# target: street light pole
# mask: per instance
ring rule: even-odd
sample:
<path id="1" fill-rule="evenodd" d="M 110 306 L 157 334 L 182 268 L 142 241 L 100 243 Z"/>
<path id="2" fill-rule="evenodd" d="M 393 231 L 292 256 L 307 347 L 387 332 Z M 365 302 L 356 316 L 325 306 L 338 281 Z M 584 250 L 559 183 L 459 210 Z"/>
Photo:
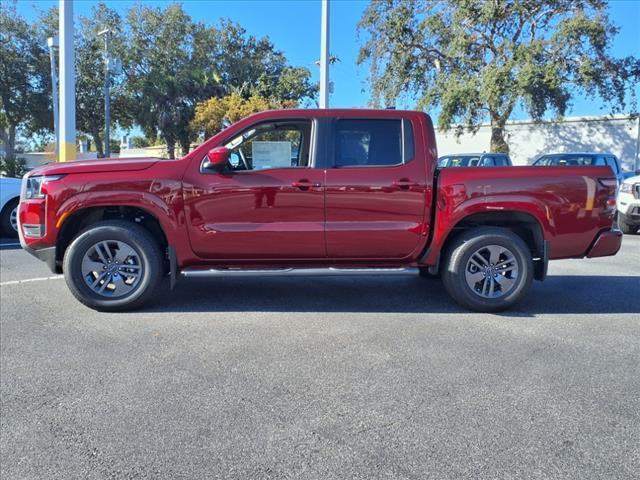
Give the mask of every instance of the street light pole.
<path id="1" fill-rule="evenodd" d="M 60 70 L 59 99 L 60 103 L 59 118 L 59 161 L 75 160 L 76 156 L 75 85 L 75 67 L 73 9 L 73 0 L 59 0 L 59 60 Z"/>
<path id="2" fill-rule="evenodd" d="M 321 34 L 320 76 L 320 99 L 319 104 L 320 108 L 328 108 L 329 104 L 329 0 L 322 0 Z"/>
<path id="3" fill-rule="evenodd" d="M 104 153 L 107 158 L 111 156 L 110 147 L 110 73 L 109 42 L 111 32 L 109 29 L 105 29 L 97 34 L 104 37 L 104 52 L 105 74 L 104 90 L 105 102 L 105 144 Z"/>
<path id="4" fill-rule="evenodd" d="M 47 38 L 47 42 L 49 50 L 51 70 L 52 88 L 53 112 L 55 140 L 55 161 L 59 161 L 59 144 L 60 140 L 59 129 L 59 114 L 58 91 L 58 83 L 55 50 L 59 45 L 57 36 Z"/>

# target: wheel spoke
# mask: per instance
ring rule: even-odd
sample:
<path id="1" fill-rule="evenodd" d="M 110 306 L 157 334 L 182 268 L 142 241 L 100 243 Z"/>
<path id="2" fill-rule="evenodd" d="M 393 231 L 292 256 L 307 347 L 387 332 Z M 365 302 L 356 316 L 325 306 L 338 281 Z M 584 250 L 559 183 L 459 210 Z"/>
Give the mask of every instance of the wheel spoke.
<path id="1" fill-rule="evenodd" d="M 123 276 L 118 274 L 116 274 L 112 277 L 112 281 L 115 287 L 115 293 L 119 296 L 126 293 L 130 292 L 134 288 L 133 284 L 129 285 L 125 283 Z"/>
<path id="2" fill-rule="evenodd" d="M 471 258 L 478 267 L 482 268 L 482 266 L 486 266 L 489 264 L 485 258 L 478 252 L 476 252 Z"/>
<path id="3" fill-rule="evenodd" d="M 114 260 L 122 264 L 130 257 L 135 255 L 135 251 L 131 247 L 127 245 L 122 242 L 117 242 L 117 250 L 114 257 Z"/>
<path id="4" fill-rule="evenodd" d="M 497 264 L 499 261 L 500 255 L 502 252 L 503 248 L 499 246 L 495 245 L 487 246 L 487 250 L 489 251 L 489 263 L 493 265 Z"/>
<path id="5" fill-rule="evenodd" d="M 483 279 L 483 273 L 482 271 L 478 271 L 474 273 L 468 272 L 465 274 L 467 282 L 470 286 L 475 286 L 475 284 Z"/>
<path id="6" fill-rule="evenodd" d="M 503 294 L 507 292 L 514 284 L 515 283 L 515 279 L 509 278 L 501 275 L 497 275 L 496 280 L 501 287 L 502 292 Z"/>
<path id="7" fill-rule="evenodd" d="M 83 276 L 86 276 L 94 272 L 98 274 L 104 273 L 104 264 L 100 262 L 93 261 L 87 256 L 85 256 L 82 262 L 81 268 Z"/>

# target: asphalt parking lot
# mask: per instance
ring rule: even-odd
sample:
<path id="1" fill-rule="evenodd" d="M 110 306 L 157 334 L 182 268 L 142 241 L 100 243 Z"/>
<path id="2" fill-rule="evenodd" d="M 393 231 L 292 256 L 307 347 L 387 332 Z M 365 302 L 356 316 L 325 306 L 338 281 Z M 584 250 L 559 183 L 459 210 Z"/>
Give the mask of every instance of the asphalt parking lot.
<path id="1" fill-rule="evenodd" d="M 94 312 L 75 301 L 62 280 L 16 246 L 0 245 L 0 381 L 0 460 L 3 479 L 67 479 L 226 478 L 249 479 L 311 478 L 315 479 L 580 478 L 640 478 L 640 236 L 626 236 L 621 253 L 611 258 L 552 262 L 548 281 L 535 283 L 527 299 L 514 310 L 500 315 L 474 314 L 461 310 L 447 297 L 439 282 L 416 277 L 284 278 L 181 280 L 173 293 L 163 289 L 154 307 L 133 313 L 105 314 Z"/>

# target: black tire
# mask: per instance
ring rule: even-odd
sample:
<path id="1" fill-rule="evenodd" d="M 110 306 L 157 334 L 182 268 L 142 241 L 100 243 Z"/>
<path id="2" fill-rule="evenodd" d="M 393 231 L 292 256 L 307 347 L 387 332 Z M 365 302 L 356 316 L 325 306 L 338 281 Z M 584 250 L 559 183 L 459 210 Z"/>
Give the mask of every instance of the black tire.
<path id="1" fill-rule="evenodd" d="M 419 273 L 420 277 L 427 279 L 440 279 L 441 277 L 440 272 L 434 273 L 430 273 L 429 268 L 427 267 L 419 267 Z"/>
<path id="2" fill-rule="evenodd" d="M 19 202 L 19 198 L 15 198 L 8 202 L 2 210 L 0 214 L 0 234 L 5 237 L 12 238 L 18 238 L 18 231 L 13 228 L 11 221 L 11 215 L 14 210 L 18 207 Z"/>
<path id="3" fill-rule="evenodd" d="M 492 227 L 478 227 L 464 232 L 455 238 L 447 251 L 441 273 L 445 289 L 454 300 L 462 306 L 473 311 L 484 312 L 495 312 L 508 309 L 521 300 L 528 290 L 532 282 L 533 272 L 532 254 L 526 244 L 518 235 L 507 229 Z M 513 280 L 513 284 L 503 295 L 496 298 L 485 298 L 468 284 L 465 276 L 471 256 L 484 247 L 493 245 L 504 247 L 512 253 L 517 265 L 517 277 Z"/>
<path id="4" fill-rule="evenodd" d="M 638 230 L 638 226 L 630 224 L 626 221 L 626 217 L 622 213 L 618 212 L 617 219 L 617 223 L 619 228 L 623 234 L 636 234 Z"/>
<path id="5" fill-rule="evenodd" d="M 72 242 L 65 252 L 63 263 L 63 269 L 66 282 L 73 295 L 82 303 L 93 309 L 101 311 L 123 311 L 139 308 L 149 301 L 155 293 L 163 277 L 163 255 L 160 247 L 149 232 L 140 226 L 128 221 L 115 220 L 99 222 L 80 233 Z M 141 275 L 135 289 L 123 297 L 108 298 L 93 291 L 83 276 L 82 271 L 82 262 L 85 254 L 100 241 L 124 242 L 132 248 L 140 260 L 141 268 Z"/>

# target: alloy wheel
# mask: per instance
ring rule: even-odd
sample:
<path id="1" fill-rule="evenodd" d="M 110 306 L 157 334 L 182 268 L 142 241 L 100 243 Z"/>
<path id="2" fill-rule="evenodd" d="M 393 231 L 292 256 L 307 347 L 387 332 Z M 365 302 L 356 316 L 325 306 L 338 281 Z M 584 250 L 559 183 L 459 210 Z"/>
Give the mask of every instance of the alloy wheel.
<path id="1" fill-rule="evenodd" d="M 468 286 L 474 293 L 484 298 L 499 298 L 507 294 L 514 286 L 518 279 L 518 264 L 515 255 L 508 249 L 499 245 L 487 245 L 478 249 L 470 256 L 465 269 L 465 279 Z"/>
<path id="2" fill-rule="evenodd" d="M 143 272 L 143 267 L 140 256 L 133 247 L 123 241 L 105 240 L 97 243 L 90 247 L 83 257 L 81 267 L 82 275 L 90 289 L 95 293 L 104 297 L 116 298 L 123 297 L 132 293 L 140 283 Z"/>

